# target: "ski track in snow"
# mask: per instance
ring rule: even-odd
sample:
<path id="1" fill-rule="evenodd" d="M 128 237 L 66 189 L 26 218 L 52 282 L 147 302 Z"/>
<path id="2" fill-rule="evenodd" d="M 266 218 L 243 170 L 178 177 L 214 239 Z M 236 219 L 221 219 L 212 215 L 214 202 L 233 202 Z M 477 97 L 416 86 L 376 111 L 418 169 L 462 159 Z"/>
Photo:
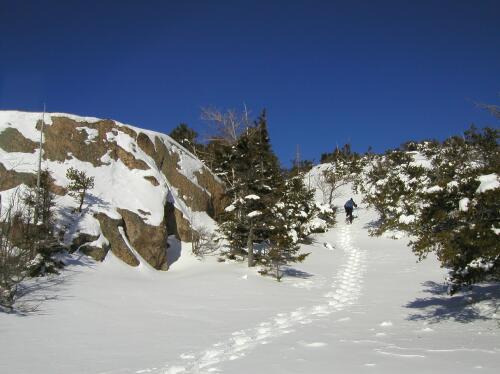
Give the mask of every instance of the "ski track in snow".
<path id="1" fill-rule="evenodd" d="M 136 372 L 148 372 L 161 374 L 211 373 L 220 371 L 217 365 L 224 362 L 240 359 L 253 349 L 259 345 L 268 344 L 275 338 L 294 332 L 296 328 L 313 323 L 317 319 L 326 317 L 335 312 L 343 310 L 354 303 L 359 297 L 361 293 L 362 280 L 365 269 L 366 252 L 354 246 L 351 242 L 351 226 L 346 225 L 340 229 L 338 245 L 347 255 L 347 260 L 338 273 L 333 279 L 330 285 L 331 290 L 323 295 L 322 303 L 309 307 L 300 307 L 290 312 L 278 314 L 269 320 L 261 323 L 252 328 L 236 331 L 227 339 L 214 344 L 207 349 L 197 353 L 190 352 L 181 354 L 178 363 L 168 365 L 162 369 L 144 369 Z M 313 343 L 313 347 L 320 343 Z"/>

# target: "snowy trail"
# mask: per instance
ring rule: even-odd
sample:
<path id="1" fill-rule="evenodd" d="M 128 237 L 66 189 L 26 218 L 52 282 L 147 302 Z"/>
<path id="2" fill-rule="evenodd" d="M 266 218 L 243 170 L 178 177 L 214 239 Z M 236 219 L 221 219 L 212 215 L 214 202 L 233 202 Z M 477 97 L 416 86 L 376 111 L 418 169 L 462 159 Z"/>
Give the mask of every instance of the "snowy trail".
<path id="1" fill-rule="evenodd" d="M 354 303 L 360 296 L 362 287 L 363 275 L 365 271 L 366 252 L 352 244 L 352 235 L 353 225 L 345 225 L 340 228 L 332 231 L 330 235 L 338 234 L 338 247 L 346 253 L 346 262 L 337 274 L 332 277 L 328 290 L 318 304 L 310 307 L 300 307 L 290 312 L 277 314 L 272 318 L 248 329 L 233 332 L 230 337 L 214 344 L 208 348 L 197 353 L 188 352 L 181 354 L 178 362 L 167 366 L 162 369 L 145 369 L 136 371 L 136 373 L 155 373 L 170 374 L 193 373 L 206 373 L 219 372 L 217 365 L 227 361 L 239 360 L 259 345 L 272 344 L 273 339 L 284 335 L 293 333 L 302 326 L 310 324 L 335 312 L 343 310 Z"/>

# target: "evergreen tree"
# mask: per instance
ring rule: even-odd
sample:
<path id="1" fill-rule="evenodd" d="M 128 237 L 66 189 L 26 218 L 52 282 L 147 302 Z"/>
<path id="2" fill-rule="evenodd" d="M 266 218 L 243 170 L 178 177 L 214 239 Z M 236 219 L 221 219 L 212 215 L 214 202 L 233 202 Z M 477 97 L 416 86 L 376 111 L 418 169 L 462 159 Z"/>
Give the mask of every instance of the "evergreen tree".
<path id="1" fill-rule="evenodd" d="M 267 254 L 263 262 L 269 270 L 273 269 L 272 273 L 279 282 L 283 275 L 283 267 L 287 264 L 295 262 L 302 262 L 310 253 L 299 253 L 300 246 L 298 244 L 298 234 L 296 230 L 296 221 L 294 215 L 295 212 L 293 203 L 284 201 L 278 201 L 270 210 L 274 219 L 274 224 L 270 225 L 269 240 L 269 246 Z"/>
<path id="2" fill-rule="evenodd" d="M 87 176 L 86 171 L 80 171 L 70 166 L 66 173 L 66 177 L 71 181 L 67 187 L 70 192 L 70 194 L 79 204 L 77 211 L 81 212 L 82 207 L 86 193 L 90 189 L 94 188 L 94 182 L 95 178 Z"/>
<path id="3" fill-rule="evenodd" d="M 37 194 L 37 186 L 28 189 L 23 196 L 23 200 L 27 214 L 25 217 L 24 222 L 36 255 L 28 269 L 29 276 L 39 276 L 48 273 L 55 273 L 63 266 L 59 261 L 55 260 L 54 255 L 62 250 L 62 248 L 54 234 L 54 226 L 55 226 L 53 209 L 55 206 L 54 195 L 51 191 L 53 187 L 53 179 L 49 170 L 47 169 L 41 171 L 40 177 L 40 187 Z"/>
<path id="4" fill-rule="evenodd" d="M 268 207 L 273 205 L 277 198 L 275 193 L 282 182 L 282 178 L 279 168 L 278 160 L 272 151 L 267 130 L 267 121 L 264 112 L 256 122 L 241 135 L 236 143 L 230 147 L 230 153 L 224 157 L 223 167 L 226 178 L 229 182 L 227 193 L 231 203 L 226 210 L 226 214 L 221 225 L 222 231 L 230 242 L 232 249 L 232 254 L 245 246 L 249 266 L 253 266 L 255 261 L 259 262 L 259 257 L 255 258 L 253 251 L 253 243 L 256 241 L 260 242 L 268 238 L 268 225 L 272 220 Z"/>
<path id="5" fill-rule="evenodd" d="M 184 147 L 191 152 L 197 156 L 203 148 L 203 146 L 197 142 L 198 134 L 197 132 L 184 123 L 180 123 L 179 125 L 170 132 L 169 136 L 175 140 Z"/>
<path id="6" fill-rule="evenodd" d="M 400 230 L 408 232 L 413 238 L 410 245 L 416 255 L 421 259 L 426 257 L 428 253 L 435 252 L 444 267 L 450 270 L 450 293 L 454 292 L 464 285 L 476 283 L 486 279 L 500 279 L 500 250 L 498 246 L 498 234 L 500 230 L 500 178 L 500 150 L 498 144 L 499 130 L 487 128 L 480 131 L 472 127 L 461 136 L 452 136 L 441 144 L 434 141 L 421 143 L 412 145 L 413 152 L 393 151 L 379 158 L 365 173 L 364 180 L 365 201 L 376 208 L 380 214 L 379 226 L 373 233 L 380 234 L 389 230 Z"/>

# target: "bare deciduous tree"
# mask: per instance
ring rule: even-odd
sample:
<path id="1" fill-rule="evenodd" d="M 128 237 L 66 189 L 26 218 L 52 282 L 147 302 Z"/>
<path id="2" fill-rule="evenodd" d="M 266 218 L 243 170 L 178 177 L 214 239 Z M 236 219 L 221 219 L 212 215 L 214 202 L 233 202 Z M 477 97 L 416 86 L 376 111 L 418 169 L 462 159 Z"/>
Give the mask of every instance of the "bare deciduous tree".
<path id="1" fill-rule="evenodd" d="M 205 227 L 199 227 L 192 231 L 192 250 L 194 255 L 201 257 L 216 252 L 220 247 L 215 234 L 211 232 Z"/>
<path id="2" fill-rule="evenodd" d="M 314 182 L 317 188 L 321 191 L 322 195 L 323 204 L 327 204 L 331 205 L 334 198 L 337 197 L 336 193 L 340 187 L 345 185 L 352 181 L 350 177 L 351 173 L 348 167 L 339 163 L 335 164 L 337 165 L 332 165 L 325 169 L 320 174 L 316 175 Z"/>
<path id="3" fill-rule="evenodd" d="M 215 130 L 208 140 L 211 141 L 217 140 L 232 144 L 236 142 L 240 134 L 247 128 L 251 127 L 251 121 L 249 113 L 246 109 L 241 113 L 239 113 L 235 110 L 229 109 L 224 112 L 212 107 L 202 108 L 201 118 L 211 124 Z"/>

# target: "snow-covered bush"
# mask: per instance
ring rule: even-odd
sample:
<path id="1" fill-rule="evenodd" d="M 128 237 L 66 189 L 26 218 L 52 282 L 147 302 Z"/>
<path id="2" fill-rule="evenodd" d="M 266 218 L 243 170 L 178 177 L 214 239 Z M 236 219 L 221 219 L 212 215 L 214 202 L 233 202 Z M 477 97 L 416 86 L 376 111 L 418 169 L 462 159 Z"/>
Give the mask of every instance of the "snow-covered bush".
<path id="1" fill-rule="evenodd" d="M 417 218 L 421 207 L 421 196 L 428 184 L 428 178 L 424 167 L 415 162 L 414 156 L 419 156 L 419 153 L 396 151 L 389 152 L 375 161 L 367 170 L 364 176 L 364 183 L 359 184 L 360 188 L 365 194 L 364 202 L 375 208 L 381 217 L 380 224 L 372 230 L 372 234 L 379 234 L 386 231 L 410 230 Z"/>
<path id="2" fill-rule="evenodd" d="M 440 144 L 433 142 L 426 142 L 415 145 L 412 152 L 395 151 L 380 157 L 365 171 L 363 188 L 366 195 L 365 200 L 380 213 L 380 223 L 373 233 L 380 234 L 389 230 L 400 230 L 408 232 L 412 238 L 410 245 L 417 256 L 422 259 L 431 251 L 436 253 L 443 266 L 450 269 L 450 291 L 454 292 L 465 284 L 471 284 L 490 278 L 500 279 L 500 247 L 497 242 L 500 231 L 500 185 L 498 177 L 500 173 L 500 154 L 498 144 L 498 130 L 486 128 L 482 131 L 472 128 L 465 132 L 463 137 L 452 137 Z"/>

